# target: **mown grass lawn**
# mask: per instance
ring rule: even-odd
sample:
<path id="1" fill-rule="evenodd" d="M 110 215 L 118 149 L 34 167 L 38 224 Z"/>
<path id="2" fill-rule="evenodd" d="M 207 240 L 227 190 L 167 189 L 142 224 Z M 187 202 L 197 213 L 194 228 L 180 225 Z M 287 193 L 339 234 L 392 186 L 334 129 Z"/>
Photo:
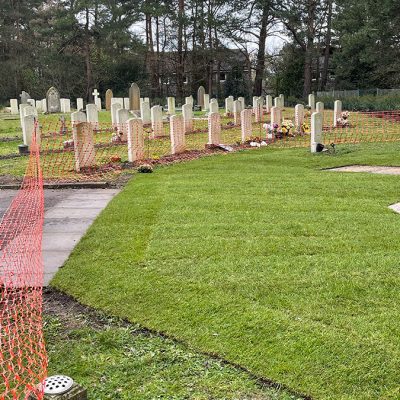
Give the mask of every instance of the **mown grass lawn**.
<path id="1" fill-rule="evenodd" d="M 212 353 L 245 367 L 256 374 L 287 385 L 293 389 L 318 399 L 400 399 L 400 358 L 399 293 L 400 216 L 389 210 L 388 205 L 400 200 L 400 176 L 326 172 L 319 168 L 350 164 L 400 165 L 399 144 L 341 146 L 336 155 L 310 155 L 306 149 L 266 149 L 201 159 L 193 162 L 160 168 L 150 175 L 138 175 L 100 216 L 53 281 L 53 285 L 73 295 L 82 302 L 185 341 L 195 348 Z"/>

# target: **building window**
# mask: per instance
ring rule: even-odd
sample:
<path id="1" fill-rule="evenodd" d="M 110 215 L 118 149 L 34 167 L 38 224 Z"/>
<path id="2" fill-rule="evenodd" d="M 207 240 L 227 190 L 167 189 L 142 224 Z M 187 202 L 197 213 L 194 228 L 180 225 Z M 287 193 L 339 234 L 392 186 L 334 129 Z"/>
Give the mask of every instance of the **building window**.
<path id="1" fill-rule="evenodd" d="M 220 76 L 219 79 L 220 77 L 220 82 L 224 82 L 226 79 L 226 73 L 224 72 L 220 72 Z"/>

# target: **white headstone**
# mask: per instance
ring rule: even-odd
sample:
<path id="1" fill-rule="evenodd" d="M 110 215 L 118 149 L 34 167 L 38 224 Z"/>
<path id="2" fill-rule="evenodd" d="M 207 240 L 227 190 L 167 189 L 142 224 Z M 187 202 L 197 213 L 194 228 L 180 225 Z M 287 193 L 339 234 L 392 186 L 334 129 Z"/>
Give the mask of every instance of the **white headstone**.
<path id="1" fill-rule="evenodd" d="M 251 137 L 252 131 L 252 110 L 248 109 L 246 109 L 241 111 L 241 139 L 244 143 L 247 138 Z"/>
<path id="2" fill-rule="evenodd" d="M 324 125 L 324 103 L 322 102 L 317 102 L 316 105 L 316 111 L 317 113 L 321 113 L 322 117 L 322 125 Z"/>
<path id="3" fill-rule="evenodd" d="M 19 113 L 18 108 L 18 100 L 16 99 L 10 99 L 11 114 L 16 115 Z"/>
<path id="4" fill-rule="evenodd" d="M 204 94 L 203 98 L 204 108 L 205 111 L 208 111 L 210 107 L 210 101 L 209 94 Z"/>
<path id="5" fill-rule="evenodd" d="M 101 99 L 100 97 L 96 97 L 95 101 L 95 105 L 96 105 L 98 111 L 102 111 L 102 106 Z"/>
<path id="6" fill-rule="evenodd" d="M 127 122 L 130 117 L 130 115 L 129 110 L 123 109 L 118 109 L 117 112 L 117 117 L 118 131 L 122 141 L 126 141 L 127 139 L 127 135 L 128 129 Z"/>
<path id="7" fill-rule="evenodd" d="M 168 114 L 170 115 L 174 115 L 175 113 L 175 97 L 167 97 L 168 110 Z"/>
<path id="8" fill-rule="evenodd" d="M 111 117 L 112 125 L 116 125 L 118 122 L 117 118 L 117 114 L 118 110 L 122 109 L 122 107 L 120 103 L 119 102 L 115 102 L 115 103 L 111 105 Z"/>
<path id="9" fill-rule="evenodd" d="M 185 104 L 190 104 L 192 108 L 193 106 L 194 101 L 193 96 L 188 96 L 190 97 L 185 97 Z"/>
<path id="10" fill-rule="evenodd" d="M 152 133 L 152 137 L 157 136 L 159 136 L 163 134 L 163 128 L 162 111 L 162 107 L 158 105 L 151 107 L 151 115 Z"/>
<path id="11" fill-rule="evenodd" d="M 86 168 L 91 167 L 95 165 L 95 149 L 94 142 L 93 129 L 91 124 L 86 122 L 81 122 L 73 125 L 73 138 L 74 146 L 75 168 L 76 172 L 80 172 L 82 168 Z M 76 112 L 75 114 L 81 112 Z"/>
<path id="12" fill-rule="evenodd" d="M 315 95 L 313 94 L 309 94 L 308 99 L 308 105 L 310 108 L 312 113 L 315 112 Z"/>
<path id="13" fill-rule="evenodd" d="M 234 100 L 233 96 L 230 96 L 225 99 L 225 111 L 228 115 L 229 114 L 233 113 L 233 104 Z"/>
<path id="14" fill-rule="evenodd" d="M 317 146 L 320 142 L 321 145 L 323 141 L 323 137 L 322 133 L 323 131 L 322 120 L 322 114 L 316 112 L 312 114 L 311 119 L 311 152 L 314 153 L 317 151 Z"/>
<path id="15" fill-rule="evenodd" d="M 47 111 L 47 99 L 42 99 L 42 108 L 43 112 L 47 113 L 48 109 Z"/>
<path id="16" fill-rule="evenodd" d="M 280 107 L 283 108 L 285 107 L 285 96 L 282 94 L 279 95 L 280 101 Z"/>
<path id="17" fill-rule="evenodd" d="M 26 107 L 31 107 L 26 103 L 21 103 L 19 106 L 20 121 L 20 125 L 23 130 L 23 119 L 25 115 L 24 111 Z"/>
<path id="18" fill-rule="evenodd" d="M 23 116 L 33 115 L 36 119 L 38 117 L 38 113 L 35 107 L 28 105 L 27 106 L 23 108 Z"/>
<path id="19" fill-rule="evenodd" d="M 253 102 L 253 111 L 255 114 L 256 107 L 257 109 L 258 101 L 258 96 L 253 96 L 252 100 Z"/>
<path id="20" fill-rule="evenodd" d="M 65 111 L 66 113 L 70 113 L 71 111 L 71 104 L 70 99 L 65 99 Z"/>
<path id="21" fill-rule="evenodd" d="M 337 127 L 338 123 L 338 119 L 341 119 L 342 111 L 342 101 L 340 100 L 336 100 L 334 103 L 334 127 Z"/>
<path id="22" fill-rule="evenodd" d="M 254 109 L 255 117 L 255 122 L 262 122 L 263 112 L 263 99 L 262 97 L 258 97 L 255 102 L 255 111 Z"/>
<path id="23" fill-rule="evenodd" d="M 170 119 L 170 127 L 171 149 L 171 154 L 178 154 L 184 152 L 186 148 L 185 140 L 184 123 L 182 115 L 173 115 Z"/>
<path id="24" fill-rule="evenodd" d="M 239 96 L 238 101 L 241 102 L 242 108 L 243 111 L 246 107 L 245 101 L 244 97 L 240 97 Z"/>
<path id="25" fill-rule="evenodd" d="M 148 101 L 144 100 L 146 101 L 141 102 L 140 108 L 140 112 L 143 124 L 145 124 L 146 125 L 151 123 L 151 118 L 150 105 L 149 101 Z"/>
<path id="26" fill-rule="evenodd" d="M 218 113 L 219 111 L 219 107 L 217 99 L 212 99 L 210 102 L 209 107 L 210 105 L 210 113 Z"/>
<path id="27" fill-rule="evenodd" d="M 121 108 L 129 109 L 129 107 L 125 107 L 124 104 L 125 103 L 123 98 L 118 98 L 114 97 L 112 98 L 111 99 L 111 107 L 114 104 L 120 104 Z M 129 101 L 128 102 L 129 104 Z"/>
<path id="28" fill-rule="evenodd" d="M 129 162 L 134 162 L 138 160 L 142 160 L 144 157 L 144 142 L 143 127 L 143 123 L 141 119 L 137 118 L 132 118 L 127 121 L 128 132 L 127 130 L 128 148 L 128 158 Z"/>
<path id="29" fill-rule="evenodd" d="M 27 99 L 27 100 L 28 105 L 32 105 L 30 106 L 35 107 L 35 100 L 33 99 Z"/>
<path id="30" fill-rule="evenodd" d="M 122 107 L 129 110 L 129 97 L 124 97 L 123 100 Z M 113 104 L 112 101 L 111 99 L 111 104 Z"/>
<path id="31" fill-rule="evenodd" d="M 87 122 L 94 124 L 98 124 L 98 110 L 96 105 L 94 104 L 87 104 L 86 106 L 86 110 Z"/>
<path id="32" fill-rule="evenodd" d="M 189 103 L 182 105 L 182 117 L 183 115 L 184 123 L 185 133 L 188 133 L 193 131 L 193 116 L 192 105 Z"/>
<path id="33" fill-rule="evenodd" d="M 237 100 L 233 102 L 233 107 L 234 121 L 234 125 L 240 125 L 241 123 L 241 111 L 243 110 L 242 103 L 241 101 Z"/>
<path id="34" fill-rule="evenodd" d="M 117 110 L 116 116 L 116 120 L 117 124 L 125 124 L 130 117 L 130 113 L 129 110 L 122 108 L 121 108 Z"/>
<path id="35" fill-rule="evenodd" d="M 266 98 L 266 109 L 268 113 L 270 112 L 273 105 L 273 100 L 271 95 L 267 95 Z"/>
<path id="36" fill-rule="evenodd" d="M 35 104 L 35 108 L 36 108 L 38 112 L 42 112 L 42 101 L 40 100 L 36 100 Z"/>
<path id="37" fill-rule="evenodd" d="M 86 115 L 84 112 L 80 111 L 76 111 L 76 112 L 71 113 L 71 121 L 72 125 L 76 125 L 78 123 L 82 122 L 86 122 Z"/>
<path id="38" fill-rule="evenodd" d="M 70 99 L 68 99 L 62 98 L 61 100 L 60 98 L 61 106 L 61 112 L 64 113 L 70 113 L 71 111 L 70 103 Z"/>
<path id="39" fill-rule="evenodd" d="M 276 124 L 279 126 L 281 126 L 282 118 L 281 108 L 279 107 L 275 107 L 275 106 L 271 108 L 271 124 L 272 126 Z"/>
<path id="40" fill-rule="evenodd" d="M 295 107 L 295 127 L 298 132 L 300 132 L 304 121 L 304 106 L 301 104 L 297 104 Z"/>
<path id="41" fill-rule="evenodd" d="M 77 98 L 77 109 L 78 111 L 83 110 L 84 106 L 83 98 Z"/>
<path id="42" fill-rule="evenodd" d="M 219 112 L 210 112 L 208 119 L 208 144 L 211 144 L 216 145 L 221 144 L 221 127 L 220 116 Z"/>
<path id="43" fill-rule="evenodd" d="M 34 130 L 39 128 L 38 127 L 35 123 L 36 119 L 34 115 L 32 114 L 28 114 L 30 115 L 25 115 L 23 118 L 23 140 L 24 144 L 28 146 L 28 147 L 31 146 L 33 136 L 36 132 L 36 136 L 37 140 L 40 138 L 40 134 Z"/>

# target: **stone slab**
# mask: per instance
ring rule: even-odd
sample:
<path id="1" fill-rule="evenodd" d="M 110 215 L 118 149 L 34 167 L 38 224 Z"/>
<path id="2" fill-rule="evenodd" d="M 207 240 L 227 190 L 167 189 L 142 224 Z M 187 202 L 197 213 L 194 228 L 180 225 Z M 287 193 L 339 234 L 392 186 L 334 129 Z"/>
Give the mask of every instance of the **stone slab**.
<path id="1" fill-rule="evenodd" d="M 400 203 L 395 203 L 397 204 L 394 204 L 388 207 L 392 210 L 395 211 L 395 212 L 400 214 Z"/>
<path id="2" fill-rule="evenodd" d="M 91 224 L 93 220 L 89 218 L 75 219 L 67 219 L 61 220 L 57 218 L 53 219 L 54 218 L 46 218 L 44 221 L 44 231 L 48 233 L 58 233 L 62 232 L 73 233 L 86 233 L 87 227 Z"/>
<path id="3" fill-rule="evenodd" d="M 66 219 L 87 218 L 94 219 L 99 215 L 103 208 L 94 208 L 90 209 L 82 208 L 67 207 L 63 207 L 54 207 L 46 212 L 46 217 L 54 219 Z"/>
<path id="4" fill-rule="evenodd" d="M 56 251 L 71 251 L 79 241 L 82 236 L 83 232 L 76 232 L 72 233 L 68 232 L 57 232 L 59 233 L 52 232 L 48 233 L 45 228 L 43 234 L 42 247 L 42 251 L 47 251 L 51 250 Z M 59 229 L 61 231 L 61 225 Z"/>
<path id="5" fill-rule="evenodd" d="M 339 172 L 346 172 L 367 173 L 379 174 L 392 175 L 400 175 L 400 167 L 384 166 L 379 166 L 357 165 L 349 165 L 351 166 L 346 166 L 335 168 L 328 169 L 328 171 Z"/>

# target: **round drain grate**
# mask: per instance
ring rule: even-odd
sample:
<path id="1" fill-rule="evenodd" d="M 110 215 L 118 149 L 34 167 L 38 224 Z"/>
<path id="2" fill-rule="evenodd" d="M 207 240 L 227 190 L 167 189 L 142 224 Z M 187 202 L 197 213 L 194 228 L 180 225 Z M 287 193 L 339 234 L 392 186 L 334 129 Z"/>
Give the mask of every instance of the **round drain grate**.
<path id="1" fill-rule="evenodd" d="M 70 377 L 62 375 L 55 375 L 49 377 L 45 379 L 44 384 L 44 394 L 50 394 L 48 395 L 58 394 L 62 394 L 70 390 L 73 385 L 74 382 Z"/>

